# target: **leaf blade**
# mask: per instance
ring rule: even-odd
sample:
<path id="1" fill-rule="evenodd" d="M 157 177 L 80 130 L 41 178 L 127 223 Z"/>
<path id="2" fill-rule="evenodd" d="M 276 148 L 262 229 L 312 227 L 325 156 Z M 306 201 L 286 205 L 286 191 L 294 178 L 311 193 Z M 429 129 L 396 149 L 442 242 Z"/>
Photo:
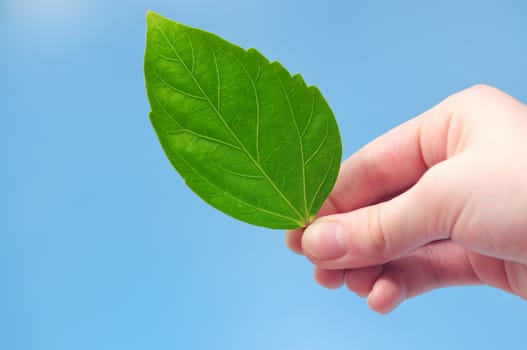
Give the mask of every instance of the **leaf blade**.
<path id="1" fill-rule="evenodd" d="M 150 118 L 162 146 L 170 161 L 191 189 L 212 206 L 238 219 L 257 225 L 275 228 L 292 228 L 304 226 L 312 219 L 329 193 L 338 172 L 338 163 L 322 159 L 317 154 L 329 154 L 340 161 L 341 151 L 340 138 L 334 117 L 318 89 L 306 85 L 298 74 L 292 77 L 278 62 L 271 63 L 255 49 L 244 50 L 210 33 L 185 26 L 149 12 L 147 16 L 147 45 L 145 55 L 145 81 L 151 108 Z M 313 149 L 312 140 L 316 140 L 315 151 L 306 159 L 305 149 Z M 325 132 L 322 140 L 316 137 L 321 129 Z"/>

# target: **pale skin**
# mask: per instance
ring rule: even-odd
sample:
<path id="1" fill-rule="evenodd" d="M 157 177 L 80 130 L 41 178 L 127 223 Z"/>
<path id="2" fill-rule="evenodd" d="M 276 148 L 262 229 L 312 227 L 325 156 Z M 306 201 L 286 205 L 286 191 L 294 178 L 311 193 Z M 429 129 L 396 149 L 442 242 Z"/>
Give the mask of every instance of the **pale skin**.
<path id="1" fill-rule="evenodd" d="M 315 266 L 315 279 L 322 286 L 333 289 L 343 285 L 360 296 L 367 297 L 369 307 L 382 314 L 390 312 L 404 300 L 434 289 L 450 286 L 482 284 L 492 286 L 527 299 L 527 106 L 501 91 L 485 85 L 478 85 L 452 95 L 431 109 L 403 124 L 365 146 L 342 164 L 336 184 L 315 221 L 304 230 L 286 231 L 286 244 L 296 253 L 305 255 Z"/>

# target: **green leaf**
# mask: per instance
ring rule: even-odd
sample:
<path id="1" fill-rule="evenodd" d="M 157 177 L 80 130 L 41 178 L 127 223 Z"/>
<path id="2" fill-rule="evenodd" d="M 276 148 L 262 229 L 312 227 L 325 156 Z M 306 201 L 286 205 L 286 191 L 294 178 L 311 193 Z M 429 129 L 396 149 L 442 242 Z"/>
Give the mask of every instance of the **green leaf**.
<path id="1" fill-rule="evenodd" d="M 291 76 L 278 62 L 270 62 L 255 49 L 245 50 L 228 42 L 213 34 L 177 23 L 152 12 L 147 13 L 147 37 L 145 59 L 145 76 L 147 92 L 151 108 L 150 118 L 164 151 L 173 165 L 191 189 L 210 205 L 237 219 L 253 224 L 273 228 L 296 228 L 305 226 L 313 219 L 332 188 L 337 175 L 341 158 L 341 143 L 337 125 L 333 114 L 317 87 L 307 86 L 300 75 Z"/>

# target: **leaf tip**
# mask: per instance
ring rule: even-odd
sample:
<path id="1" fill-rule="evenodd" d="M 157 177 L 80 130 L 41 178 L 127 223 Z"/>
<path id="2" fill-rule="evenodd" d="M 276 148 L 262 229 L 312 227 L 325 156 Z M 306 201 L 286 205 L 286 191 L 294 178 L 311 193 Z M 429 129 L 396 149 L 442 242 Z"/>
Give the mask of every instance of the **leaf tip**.
<path id="1" fill-rule="evenodd" d="M 161 18 L 162 18 L 162 16 L 155 12 L 150 10 L 149 9 L 146 13 L 146 18 L 147 24 L 150 24 L 156 21 Z"/>

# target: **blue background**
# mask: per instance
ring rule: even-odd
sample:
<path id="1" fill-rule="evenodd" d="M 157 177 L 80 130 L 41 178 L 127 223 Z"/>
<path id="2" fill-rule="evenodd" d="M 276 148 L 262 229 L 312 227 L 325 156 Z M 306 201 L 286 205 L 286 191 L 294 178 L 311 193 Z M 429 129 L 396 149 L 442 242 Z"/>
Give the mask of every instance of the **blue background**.
<path id="1" fill-rule="evenodd" d="M 310 263 L 285 249 L 283 232 L 254 227 L 236 221 L 207 206 L 188 190 L 165 158 L 150 125 L 142 71 L 147 8 L 181 22 L 214 32 L 243 47 L 256 47 L 270 59 L 281 61 L 292 73 L 301 72 L 307 82 L 318 86 L 334 110 L 341 128 L 345 158 L 378 135 L 425 110 L 452 93 L 476 83 L 489 83 L 527 102 L 527 1 L 389 1 L 183 0 L 177 1 L 1 0 L 0 11 L 0 349 L 326 349 L 330 348 L 363 349 L 525 349 L 526 301 L 486 286 L 443 289 L 409 300 L 389 316 L 379 316 L 367 308 L 366 302 L 344 289 L 329 292 L 314 283 Z"/>

